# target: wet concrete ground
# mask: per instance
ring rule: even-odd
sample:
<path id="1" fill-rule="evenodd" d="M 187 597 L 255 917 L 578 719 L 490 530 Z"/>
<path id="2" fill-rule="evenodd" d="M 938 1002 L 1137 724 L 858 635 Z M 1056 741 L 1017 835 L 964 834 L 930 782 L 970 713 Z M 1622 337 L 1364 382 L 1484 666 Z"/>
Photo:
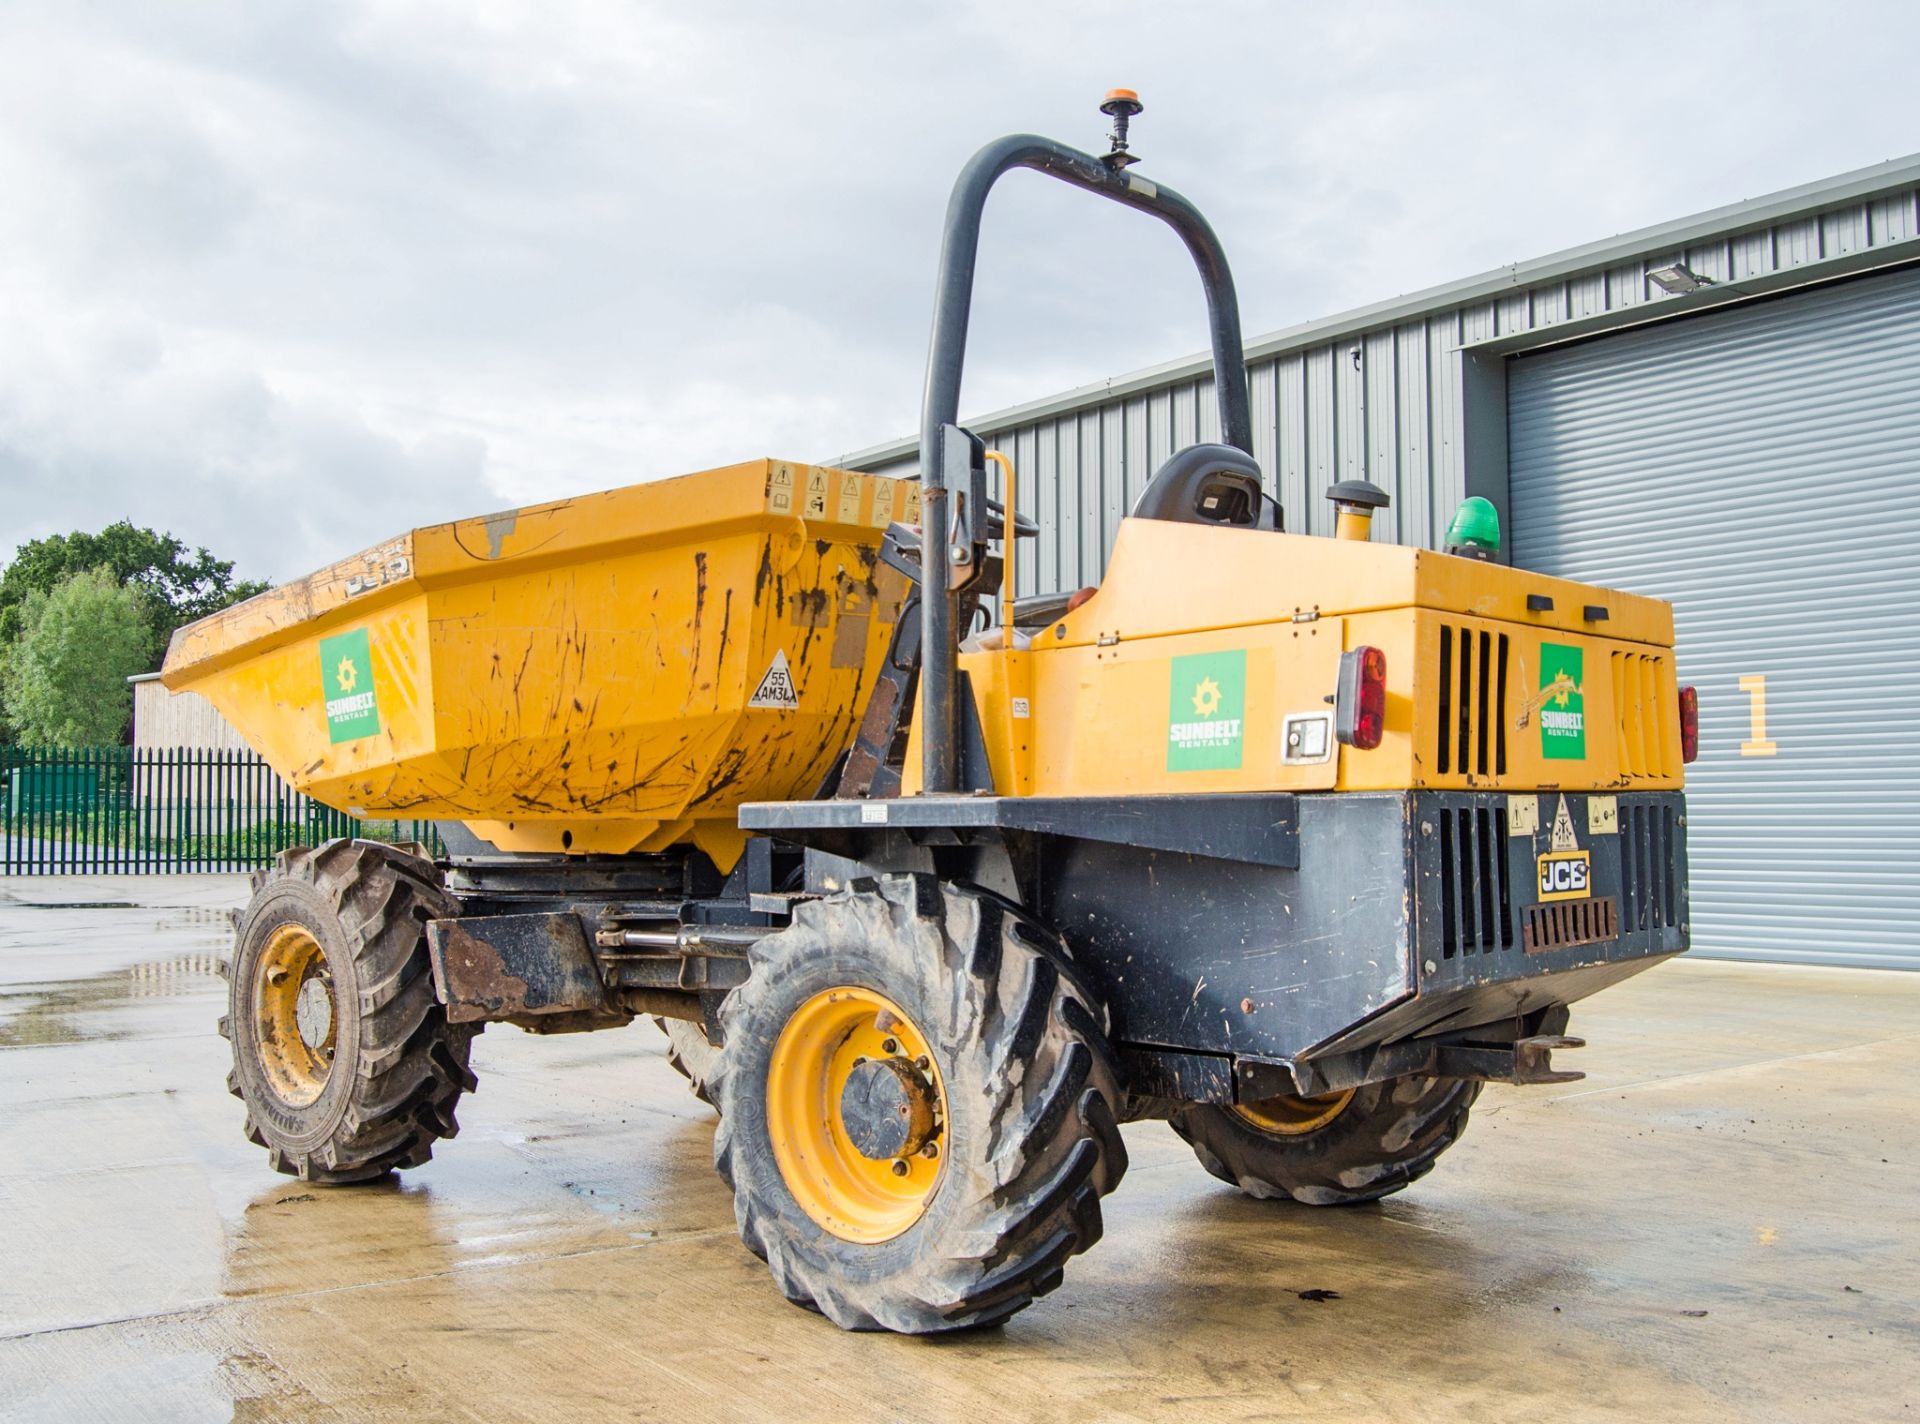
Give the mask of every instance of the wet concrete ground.
<path id="1" fill-rule="evenodd" d="M 1462 1142 L 1428 1179 L 1378 1207 L 1328 1211 L 1249 1201 L 1207 1176 L 1162 1123 L 1128 1128 L 1133 1168 L 1108 1207 L 1106 1240 L 1070 1266 L 1065 1286 L 999 1331 L 940 1342 L 848 1335 L 780 1300 L 735 1235 L 729 1198 L 710 1168 L 711 1115 L 666 1067 L 652 1027 L 547 1041 L 496 1028 L 474 1049 L 481 1085 L 437 1161 L 389 1186 L 326 1191 L 275 1176 L 239 1133 L 240 1107 L 223 1089 L 227 1049 L 213 1030 L 239 877 L 0 879 L 0 1418 L 27 1420 L 1229 1420 L 1920 1420 L 1919 975 L 1684 962 L 1657 970 L 1575 1012 L 1588 1081 L 1552 1089 L 1488 1089 Z"/>

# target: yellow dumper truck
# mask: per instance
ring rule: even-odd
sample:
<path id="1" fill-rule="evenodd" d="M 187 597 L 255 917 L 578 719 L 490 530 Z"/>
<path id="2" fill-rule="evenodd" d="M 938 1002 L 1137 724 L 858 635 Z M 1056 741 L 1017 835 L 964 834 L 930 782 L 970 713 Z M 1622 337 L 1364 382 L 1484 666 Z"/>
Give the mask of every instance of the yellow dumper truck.
<path id="1" fill-rule="evenodd" d="M 1687 948 L 1684 774 L 1695 740 L 1691 690 L 1677 687 L 1666 604 L 1503 566 L 1490 508 L 1464 505 L 1443 552 L 1369 542 L 1384 492 L 1362 481 L 1333 486 L 1338 538 L 1290 534 L 1253 458 L 1242 342 L 1229 267 L 1212 230 L 1185 198 L 1134 173 L 1124 131 L 1138 100 L 1116 90 L 1112 150 L 1099 158 L 1032 135 L 992 143 L 964 169 L 947 213 L 917 477 L 905 481 L 775 459 L 417 530 L 178 632 L 163 677 L 207 696 L 295 786 L 352 814 L 438 819 L 445 858 L 353 840 L 289 852 L 262 877 L 238 930 L 225 1020 L 248 1133 L 278 1170 L 328 1184 L 419 1166 L 455 1127 L 473 1036 L 492 1021 L 546 1034 L 661 1021 L 676 1062 L 718 1111 L 715 1163 L 734 1191 L 740 1232 L 786 1296 L 848 1327 L 930 1332 L 998 1322 L 1050 1290 L 1101 1231 L 1101 1200 L 1124 1174 L 1123 1121 L 1164 1117 L 1210 1171 L 1252 1194 L 1319 1205 L 1369 1201 L 1408 1185 L 1459 1137 L 1482 1082 L 1556 1082 L 1570 1004 Z M 1121 525 L 1104 582 L 1070 597 L 1008 598 L 1025 521 L 995 500 L 1019 475 L 956 422 L 980 212 L 997 177 L 1031 168 L 1167 222 L 1193 255 L 1207 295 L 1221 438 L 1168 459 Z"/>

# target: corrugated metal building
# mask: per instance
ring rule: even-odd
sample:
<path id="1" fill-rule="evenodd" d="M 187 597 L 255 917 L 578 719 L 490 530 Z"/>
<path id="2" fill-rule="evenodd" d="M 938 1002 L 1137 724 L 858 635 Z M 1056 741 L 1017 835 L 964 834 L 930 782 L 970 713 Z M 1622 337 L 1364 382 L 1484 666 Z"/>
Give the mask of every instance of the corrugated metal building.
<path id="1" fill-rule="evenodd" d="M 1327 485 L 1364 476 L 1394 496 L 1375 536 L 1436 547 L 1460 498 L 1480 493 L 1499 507 L 1511 557 L 1526 566 L 1675 600 L 1682 677 L 1701 688 L 1703 752 L 1691 775 L 1695 947 L 1704 954 L 1920 969 L 1920 543 L 1920 264 L 1920 155 L 1597 243 L 1260 338 L 1247 345 L 1257 457 L 1294 530 L 1331 533 Z M 967 421 L 1021 469 L 1021 506 L 1043 526 L 1036 557 L 1023 561 L 1022 594 L 1098 582 L 1120 518 L 1173 449 L 1217 437 L 1210 365 L 1202 355 Z M 914 470 L 915 442 L 903 440 L 843 457 L 837 464 L 896 475 Z"/>

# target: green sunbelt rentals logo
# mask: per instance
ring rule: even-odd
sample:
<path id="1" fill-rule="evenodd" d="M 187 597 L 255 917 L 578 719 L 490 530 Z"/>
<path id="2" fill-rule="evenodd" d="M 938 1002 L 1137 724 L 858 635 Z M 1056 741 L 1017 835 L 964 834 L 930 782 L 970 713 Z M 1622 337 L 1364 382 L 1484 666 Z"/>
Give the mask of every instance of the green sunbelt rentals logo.
<path id="1" fill-rule="evenodd" d="M 1586 756 L 1584 708 L 1583 650 L 1579 647 L 1542 642 L 1541 648 L 1539 720 L 1542 756 L 1546 759 L 1584 760 Z"/>
<path id="2" fill-rule="evenodd" d="M 1244 649 L 1227 652 L 1184 656 L 1171 659 L 1169 726 L 1167 770 L 1180 771 L 1239 768 L 1242 761 L 1246 660 Z"/>
<path id="3" fill-rule="evenodd" d="M 360 629 L 321 640 L 319 650 L 326 715 L 331 742 L 335 744 L 376 734 L 381 729 L 373 682 L 368 633 L 365 629 Z"/>

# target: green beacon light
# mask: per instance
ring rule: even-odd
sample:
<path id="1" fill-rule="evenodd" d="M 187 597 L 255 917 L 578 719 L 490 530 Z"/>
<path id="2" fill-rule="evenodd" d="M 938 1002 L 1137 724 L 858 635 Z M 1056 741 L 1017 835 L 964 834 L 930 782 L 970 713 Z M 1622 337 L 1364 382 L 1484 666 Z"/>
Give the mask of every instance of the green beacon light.
<path id="1" fill-rule="evenodd" d="M 1497 557 L 1500 544 L 1499 516 L 1494 505 L 1484 497 L 1473 496 L 1461 501 L 1446 532 L 1446 551 L 1455 555 L 1491 561 Z"/>

